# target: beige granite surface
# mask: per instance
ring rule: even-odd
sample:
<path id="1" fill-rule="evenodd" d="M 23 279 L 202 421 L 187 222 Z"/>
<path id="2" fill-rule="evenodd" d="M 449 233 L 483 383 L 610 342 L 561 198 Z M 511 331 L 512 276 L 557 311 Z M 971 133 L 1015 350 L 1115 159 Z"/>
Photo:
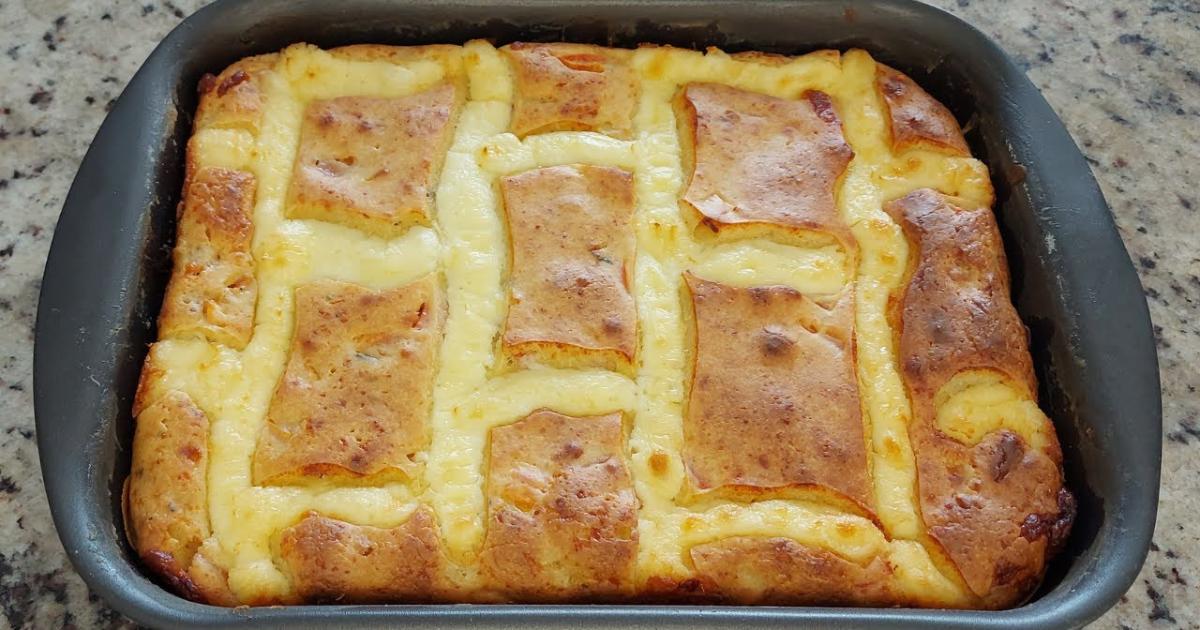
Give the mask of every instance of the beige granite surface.
<path id="1" fill-rule="evenodd" d="M 1095 624 L 1095 628 L 1200 628 L 1200 400 L 1198 396 L 1200 344 L 1200 186 L 1200 0 L 1157 0 L 1111 4 L 1098 0 L 939 0 L 935 3 L 979 26 L 1019 60 L 1059 114 L 1089 159 L 1141 274 L 1154 321 L 1162 373 L 1164 405 L 1163 482 L 1155 544 L 1140 576 L 1118 606 Z M 59 209 L 82 155 L 110 105 L 156 42 L 203 1 L 45 0 L 0 0 L 0 245 L 0 628 L 125 627 L 133 625 L 95 599 L 70 567 L 53 529 L 43 491 L 34 440 L 31 382 L 32 334 L 40 277 Z"/>

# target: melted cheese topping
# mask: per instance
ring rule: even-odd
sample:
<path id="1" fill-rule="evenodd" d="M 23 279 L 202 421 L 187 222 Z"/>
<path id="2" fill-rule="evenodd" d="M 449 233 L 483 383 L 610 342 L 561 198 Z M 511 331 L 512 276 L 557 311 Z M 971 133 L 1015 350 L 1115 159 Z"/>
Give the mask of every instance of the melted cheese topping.
<path id="1" fill-rule="evenodd" d="M 815 53 L 781 64 L 759 64 L 720 54 L 645 47 L 632 56 L 642 86 L 632 142 L 585 132 L 557 132 L 520 139 L 507 132 L 513 89 L 507 64 L 490 44 L 472 41 L 462 49 L 471 89 L 436 191 L 436 224 L 387 242 L 328 222 L 286 219 L 283 209 L 304 107 L 312 99 L 351 95 L 398 96 L 425 90 L 442 79 L 447 70 L 435 62 L 352 61 L 301 44 L 287 49 L 265 81 L 264 117 L 258 138 L 240 130 L 201 130 L 190 143 L 197 164 L 247 168 L 259 177 L 254 244 L 260 290 L 253 340 L 242 353 L 198 340 L 167 340 L 154 347 L 165 374 L 153 387 L 183 389 L 211 416 L 209 504 L 218 562 L 228 569 L 230 587 L 244 602 L 287 600 L 293 588 L 275 562 L 277 533 L 311 509 L 354 523 L 385 526 L 401 523 L 420 502 L 434 508 L 451 560 L 451 580 L 469 588 L 479 583 L 475 560 L 484 536 L 484 455 L 488 431 L 544 406 L 571 415 L 627 414 L 630 467 L 640 501 L 638 577 L 689 578 L 689 547 L 731 535 L 786 536 L 863 563 L 882 553 L 895 568 L 896 591 L 931 602 L 963 603 L 966 591 L 928 554 L 916 498 L 916 472 L 906 427 L 912 412 L 896 366 L 896 347 L 885 315 L 889 297 L 902 283 L 910 252 L 898 227 L 880 208 L 885 201 L 927 185 L 977 204 L 991 204 L 993 190 L 981 162 L 919 150 L 892 156 L 874 83 L 874 62 L 865 52 Z M 710 500 L 676 505 L 684 480 L 681 450 L 687 331 L 679 293 L 683 271 L 737 286 L 786 284 L 820 300 L 855 284 L 858 370 L 879 524 L 825 505 L 793 499 L 741 503 Z M 293 289 L 317 278 L 334 278 L 378 288 L 399 286 L 439 269 L 446 285 L 449 308 L 432 413 L 432 442 L 423 484 L 370 487 L 252 487 L 249 465 L 273 389 L 285 363 L 293 325 Z M 497 375 L 495 343 L 506 309 L 507 240 L 494 187 L 497 177 L 539 167 L 576 162 L 617 166 L 635 173 L 637 257 L 633 284 L 641 333 L 636 380 L 601 370 L 534 369 Z M 838 206 L 859 244 L 857 254 L 833 246 L 804 248 L 756 238 L 718 244 L 693 237 L 677 203 L 685 178 L 671 99 L 680 85 L 695 81 L 717 82 L 789 99 L 815 88 L 831 95 L 855 155 L 838 191 Z M 955 383 L 938 423 L 968 442 L 1003 424 L 1029 437 L 1032 424 L 1018 420 L 1032 413 L 1002 384 L 979 377 Z"/>
<path id="2" fill-rule="evenodd" d="M 1044 449 L 1053 438 L 1049 433 L 1045 416 L 1034 400 L 1019 392 L 1017 386 L 1000 374 L 986 370 L 966 370 L 957 374 L 941 388 L 935 397 L 936 422 L 940 430 L 968 445 L 976 445 L 989 433 L 1005 428 L 1019 434 L 1035 449 Z"/>

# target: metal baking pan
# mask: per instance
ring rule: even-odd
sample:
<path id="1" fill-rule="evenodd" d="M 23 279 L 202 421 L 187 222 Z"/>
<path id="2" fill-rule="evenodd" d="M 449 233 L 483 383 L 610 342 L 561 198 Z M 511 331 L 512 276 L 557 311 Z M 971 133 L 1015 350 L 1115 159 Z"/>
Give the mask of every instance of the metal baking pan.
<path id="1" fill-rule="evenodd" d="M 37 432 L 45 484 L 57 529 L 71 560 L 92 590 L 121 612 L 144 624 L 165 627 L 436 627 L 762 626 L 1035 628 L 1081 626 L 1109 609 L 1132 583 L 1145 558 L 1155 520 L 1160 468 L 1161 406 L 1154 338 L 1138 278 L 1086 162 L 1053 111 L 1014 62 L 980 32 L 944 12 L 907 0 L 788 1 L 576 0 L 439 0 L 434 2 L 286 0 L 223 0 L 185 19 L 154 51 L 113 107 L 84 159 L 61 214 L 45 272 L 36 330 L 35 389 Z M 328 47 L 363 42 L 394 44 L 456 43 L 482 37 L 499 42 L 569 40 L 631 47 L 641 42 L 795 54 L 823 47 L 861 47 L 913 77 L 964 121 L 971 149 L 991 168 L 998 195 L 997 211 L 1013 275 L 1015 302 L 1031 334 L 1042 405 L 1053 419 L 1063 446 L 1067 480 L 1079 499 L 1079 514 L 1066 550 L 1051 565 L 1042 587 L 1026 605 L 1001 612 L 832 608 L 566 605 L 307 606 L 225 609 L 188 602 L 167 592 L 143 575 L 124 537 L 119 491 L 129 468 L 132 396 L 167 281 L 185 146 L 199 78 L 244 56 L 276 50 L 300 40 Z"/>

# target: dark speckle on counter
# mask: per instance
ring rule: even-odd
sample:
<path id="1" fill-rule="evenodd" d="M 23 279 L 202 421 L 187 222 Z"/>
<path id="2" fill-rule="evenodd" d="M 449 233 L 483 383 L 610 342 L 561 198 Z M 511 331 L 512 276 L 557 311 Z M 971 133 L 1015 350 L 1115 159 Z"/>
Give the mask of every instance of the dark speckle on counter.
<path id="1" fill-rule="evenodd" d="M 1141 277 L 1153 318 L 1161 368 L 1164 413 L 1163 480 L 1155 545 L 1137 582 L 1093 628 L 1200 628 L 1200 466 L 1200 318 L 1195 304 L 1200 298 L 1200 216 L 1197 211 L 1200 154 L 1200 1 L 1186 0 L 1111 3 L 1104 0 L 937 0 L 933 3 L 963 18 L 989 34 L 1019 62 L 1059 114 L 1083 151 L 1107 198 Z M 33 327 L 40 277 L 57 216 L 77 166 L 111 104 L 157 42 L 184 17 L 206 4 L 199 0 L 0 0 L 0 71 L 7 80 L 0 97 L 0 628 L 132 628 L 133 624 L 100 602 L 74 573 L 53 529 L 42 487 L 33 430 L 31 370 Z"/>
<path id="2" fill-rule="evenodd" d="M 1182 444 L 1188 444 L 1193 441 L 1200 442 L 1200 428 L 1193 419 L 1186 419 L 1179 422 L 1178 429 L 1166 432 L 1166 440 Z"/>
<path id="3" fill-rule="evenodd" d="M 29 104 L 34 105 L 40 109 L 46 109 L 53 100 L 53 94 L 47 90 L 39 87 L 29 98 Z"/>
<path id="4" fill-rule="evenodd" d="M 1125 33 L 1118 36 L 1118 41 L 1122 44 L 1135 46 L 1139 53 L 1144 56 L 1150 56 L 1160 51 L 1159 47 L 1142 35 L 1133 33 Z"/>
<path id="5" fill-rule="evenodd" d="M 1178 621 L 1172 615 L 1168 607 L 1162 594 L 1146 581 L 1146 592 L 1152 603 L 1152 608 L 1147 618 L 1152 622 L 1161 620 L 1171 623 L 1175 623 Z"/>

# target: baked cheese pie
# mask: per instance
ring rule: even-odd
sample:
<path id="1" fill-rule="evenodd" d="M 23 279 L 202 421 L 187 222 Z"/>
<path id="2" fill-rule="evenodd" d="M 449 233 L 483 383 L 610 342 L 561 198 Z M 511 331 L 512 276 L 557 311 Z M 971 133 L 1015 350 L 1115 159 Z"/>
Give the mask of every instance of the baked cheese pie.
<path id="1" fill-rule="evenodd" d="M 136 427 L 125 505 L 129 540 L 150 573 L 184 598 L 221 605 L 453 602 L 667 602 L 1004 608 L 1028 598 L 1068 534 L 1075 512 L 1053 426 L 1040 408 L 1026 331 L 1014 307 L 988 170 L 971 154 L 954 116 L 912 80 L 860 50 L 815 52 L 796 57 L 650 46 L 629 50 L 570 43 L 471 43 L 460 46 L 355 46 L 326 50 L 303 44 L 238 62 L 202 83 L 187 159 L 172 273 L 134 404 Z"/>

